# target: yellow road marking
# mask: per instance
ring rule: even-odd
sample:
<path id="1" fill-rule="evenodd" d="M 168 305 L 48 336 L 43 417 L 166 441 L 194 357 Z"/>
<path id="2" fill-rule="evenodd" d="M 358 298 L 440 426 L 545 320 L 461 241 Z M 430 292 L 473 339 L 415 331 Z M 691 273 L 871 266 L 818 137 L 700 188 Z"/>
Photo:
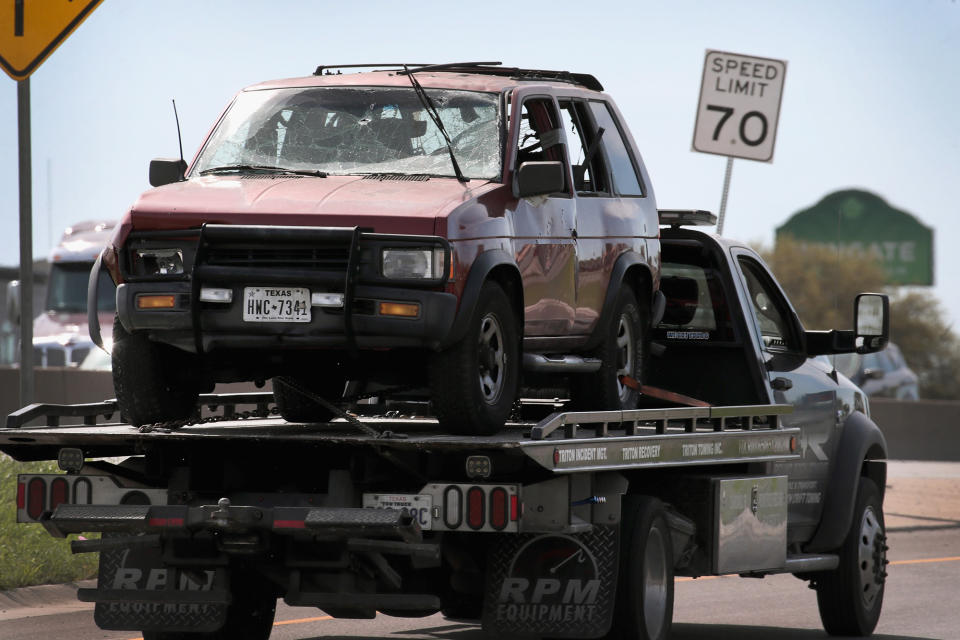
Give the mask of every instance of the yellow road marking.
<path id="1" fill-rule="evenodd" d="M 907 560 L 891 561 L 889 565 L 902 565 L 919 564 L 943 562 L 955 562 L 960 561 L 960 556 L 954 556 L 952 557 L 926 558 Z M 274 622 L 274 626 L 279 626 L 324 621 L 333 619 L 332 616 L 321 616 L 307 618 L 287 620 Z M 727 576 L 702 576 L 698 578 L 686 577 L 676 577 L 675 582 L 685 582 L 711 580 Z M 128 640 L 143 640 L 143 638 L 132 638 Z"/>
<path id="2" fill-rule="evenodd" d="M 897 565 L 918 564 L 925 563 L 948 562 L 960 561 L 960 556 L 956 556 L 954 557 L 928 558 L 907 560 L 891 561 L 889 565 Z"/>
<path id="3" fill-rule="evenodd" d="M 307 623 L 334 619 L 330 616 L 320 616 L 318 617 L 314 617 L 298 619 L 294 619 L 274 622 L 273 626 L 278 626 Z M 128 639 L 131 640 L 143 640 L 142 637 Z"/>
<path id="4" fill-rule="evenodd" d="M 312 622 L 329 620 L 333 619 L 332 616 L 321 616 L 319 617 L 314 617 L 308 618 L 287 620 L 274 622 L 274 626 L 278 626 L 296 624 L 307 623 Z"/>

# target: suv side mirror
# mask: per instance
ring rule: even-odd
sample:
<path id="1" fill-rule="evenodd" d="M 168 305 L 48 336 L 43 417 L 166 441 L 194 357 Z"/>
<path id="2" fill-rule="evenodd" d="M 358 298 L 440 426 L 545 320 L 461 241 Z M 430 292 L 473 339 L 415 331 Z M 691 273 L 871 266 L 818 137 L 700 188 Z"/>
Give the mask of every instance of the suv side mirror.
<path id="1" fill-rule="evenodd" d="M 805 335 L 808 357 L 828 354 L 855 353 L 865 354 L 879 351 L 886 347 L 889 340 L 889 297 L 884 294 L 863 293 L 856 296 L 854 311 L 854 330 L 806 331 Z"/>
<path id="2" fill-rule="evenodd" d="M 14 325 L 19 325 L 21 313 L 20 306 L 20 292 L 19 290 L 20 284 L 18 280 L 9 281 L 6 288 L 6 311 L 8 320 Z"/>
<path id="3" fill-rule="evenodd" d="M 178 158 L 157 158 L 150 161 L 149 170 L 149 182 L 152 186 L 156 187 L 180 181 L 184 179 L 184 175 L 187 167 L 186 162 Z"/>
<path id="4" fill-rule="evenodd" d="M 516 196 L 522 198 L 559 192 L 564 190 L 565 184 L 563 172 L 563 163 L 559 161 L 530 161 L 521 163 L 517 171 L 515 191 Z"/>
<path id="5" fill-rule="evenodd" d="M 887 345 L 889 338 L 889 301 L 888 296 L 881 294 L 863 293 L 856 297 L 854 318 L 855 334 L 858 353 L 870 353 L 882 350 Z"/>

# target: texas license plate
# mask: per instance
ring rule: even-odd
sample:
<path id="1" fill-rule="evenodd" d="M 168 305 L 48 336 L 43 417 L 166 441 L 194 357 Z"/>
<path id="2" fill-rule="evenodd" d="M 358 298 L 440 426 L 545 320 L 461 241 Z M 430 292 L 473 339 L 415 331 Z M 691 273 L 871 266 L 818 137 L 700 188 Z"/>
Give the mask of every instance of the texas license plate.
<path id="1" fill-rule="evenodd" d="M 418 523 L 422 530 L 432 530 L 432 496 L 416 494 L 363 494 L 363 507 L 368 508 L 386 508 L 402 510 L 407 510 Z"/>
<path id="2" fill-rule="evenodd" d="M 244 287 L 243 322 L 310 322 L 311 318 L 310 292 L 308 288 L 294 287 Z"/>

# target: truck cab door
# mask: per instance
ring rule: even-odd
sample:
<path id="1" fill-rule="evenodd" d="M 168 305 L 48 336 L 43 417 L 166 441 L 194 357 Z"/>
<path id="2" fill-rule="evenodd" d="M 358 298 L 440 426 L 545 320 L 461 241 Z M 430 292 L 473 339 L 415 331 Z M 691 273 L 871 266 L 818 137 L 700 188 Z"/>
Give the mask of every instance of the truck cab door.
<path id="1" fill-rule="evenodd" d="M 789 475 L 789 525 L 797 539 L 806 539 L 819 522 L 831 462 L 840 436 L 838 409 L 837 381 L 806 357 L 802 327 L 794 310 L 766 266 L 750 252 L 735 252 L 736 262 L 742 282 L 742 292 L 748 299 L 743 306 L 749 312 L 748 326 L 757 347 L 770 398 L 775 404 L 792 404 L 795 411 L 783 417 L 783 426 L 801 428 L 800 444 L 802 457 L 798 462 L 776 463 L 772 473 Z"/>

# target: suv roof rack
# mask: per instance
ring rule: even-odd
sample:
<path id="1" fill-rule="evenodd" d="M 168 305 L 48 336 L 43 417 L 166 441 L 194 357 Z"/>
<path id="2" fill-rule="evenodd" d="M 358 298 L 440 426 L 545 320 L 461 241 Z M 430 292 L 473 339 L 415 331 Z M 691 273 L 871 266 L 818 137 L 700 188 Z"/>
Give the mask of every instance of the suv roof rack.
<path id="1" fill-rule="evenodd" d="M 710 212 L 705 210 L 688 210 L 658 209 L 660 225 L 669 225 L 674 228 L 682 226 L 711 226 L 717 224 L 717 216 Z"/>
<path id="2" fill-rule="evenodd" d="M 316 68 L 314 75 L 332 75 L 331 69 L 363 68 L 368 67 L 415 67 L 414 71 L 435 71 L 439 70 L 511 77 L 522 80 L 548 80 L 566 82 L 580 85 L 588 89 L 599 91 L 603 91 L 603 86 L 593 75 L 556 70 L 528 69 L 513 67 L 503 67 L 501 62 L 458 62 L 456 63 L 430 64 L 410 63 L 351 64 L 343 65 L 321 65 Z"/>

